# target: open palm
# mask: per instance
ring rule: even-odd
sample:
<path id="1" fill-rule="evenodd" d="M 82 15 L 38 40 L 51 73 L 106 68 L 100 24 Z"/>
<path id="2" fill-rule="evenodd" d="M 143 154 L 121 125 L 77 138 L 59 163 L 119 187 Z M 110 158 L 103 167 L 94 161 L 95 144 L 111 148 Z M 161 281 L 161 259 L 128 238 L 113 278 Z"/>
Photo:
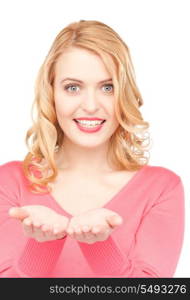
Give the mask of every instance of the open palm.
<path id="1" fill-rule="evenodd" d="M 29 237 L 35 238 L 37 241 L 41 242 L 58 239 L 63 238 L 66 234 L 66 230 L 68 223 L 68 218 L 57 213 L 53 210 L 45 206 L 39 205 L 29 205 L 31 206 L 14 207 L 9 210 L 9 215 L 21 221 L 23 226 L 24 234 Z"/>

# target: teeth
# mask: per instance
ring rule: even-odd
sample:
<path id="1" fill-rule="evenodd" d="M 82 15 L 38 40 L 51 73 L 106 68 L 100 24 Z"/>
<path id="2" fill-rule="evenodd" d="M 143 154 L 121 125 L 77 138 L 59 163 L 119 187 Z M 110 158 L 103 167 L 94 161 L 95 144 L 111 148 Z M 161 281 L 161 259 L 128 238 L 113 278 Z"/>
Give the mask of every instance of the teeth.
<path id="1" fill-rule="evenodd" d="M 84 125 L 86 127 L 94 127 L 101 124 L 103 121 L 99 121 L 95 120 L 97 121 L 93 120 L 95 121 L 80 120 L 75 120 L 82 125 Z"/>

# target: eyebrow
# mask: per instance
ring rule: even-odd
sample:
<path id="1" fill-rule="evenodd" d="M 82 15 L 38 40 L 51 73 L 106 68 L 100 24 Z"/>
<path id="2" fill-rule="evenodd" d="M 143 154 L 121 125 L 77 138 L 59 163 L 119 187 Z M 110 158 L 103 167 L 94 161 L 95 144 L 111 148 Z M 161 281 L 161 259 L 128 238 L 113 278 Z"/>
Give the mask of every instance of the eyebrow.
<path id="1" fill-rule="evenodd" d="M 68 78 L 65 78 L 60 81 L 61 83 L 68 80 L 73 81 L 80 82 L 78 83 L 82 83 L 84 82 L 80 80 L 75 78 L 71 78 L 67 77 Z M 103 80 L 98 83 L 100 83 L 109 82 L 107 81 L 112 81 L 112 78 L 108 78 L 108 79 Z"/>

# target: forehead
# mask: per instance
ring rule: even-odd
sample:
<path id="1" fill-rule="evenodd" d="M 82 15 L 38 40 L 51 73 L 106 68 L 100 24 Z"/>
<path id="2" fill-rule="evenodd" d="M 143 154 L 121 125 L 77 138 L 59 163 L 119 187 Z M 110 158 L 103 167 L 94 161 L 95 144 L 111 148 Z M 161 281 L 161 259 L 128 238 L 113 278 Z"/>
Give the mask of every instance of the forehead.
<path id="1" fill-rule="evenodd" d="M 71 48 L 64 52 L 59 58 L 56 64 L 55 69 L 56 76 L 61 77 L 71 77 L 78 78 L 82 80 L 88 76 L 97 78 L 101 80 L 110 76 L 110 74 L 103 62 L 100 56 L 86 49 L 78 48 L 74 47 L 76 48 Z"/>

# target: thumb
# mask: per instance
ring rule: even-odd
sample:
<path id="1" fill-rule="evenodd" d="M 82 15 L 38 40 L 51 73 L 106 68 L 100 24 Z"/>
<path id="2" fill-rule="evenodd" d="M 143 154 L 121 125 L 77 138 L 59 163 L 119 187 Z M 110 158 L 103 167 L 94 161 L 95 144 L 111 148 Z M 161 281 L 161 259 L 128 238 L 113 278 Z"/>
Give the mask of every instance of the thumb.
<path id="1" fill-rule="evenodd" d="M 115 227 L 122 224 L 123 220 L 121 216 L 115 214 L 115 215 L 108 216 L 107 218 L 108 224 L 109 222 L 110 227 L 114 228 Z"/>
<path id="2" fill-rule="evenodd" d="M 13 207 L 9 210 L 9 214 L 12 218 L 13 217 L 22 221 L 24 219 L 29 216 L 28 212 L 22 208 L 18 207 Z"/>

